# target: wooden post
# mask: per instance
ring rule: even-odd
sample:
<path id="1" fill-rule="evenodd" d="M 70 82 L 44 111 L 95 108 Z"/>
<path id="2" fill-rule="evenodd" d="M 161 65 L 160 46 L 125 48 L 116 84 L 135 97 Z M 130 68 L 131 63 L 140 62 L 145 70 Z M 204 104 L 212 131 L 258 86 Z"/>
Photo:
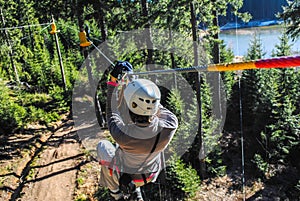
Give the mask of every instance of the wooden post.
<path id="1" fill-rule="evenodd" d="M 60 66 L 62 79 L 63 83 L 64 90 L 66 93 L 67 89 L 65 75 L 64 70 L 63 63 L 60 50 L 58 39 L 58 37 L 56 33 L 56 32 L 54 33 L 56 46 L 59 59 Z M 55 22 L 53 16 L 52 17 L 52 23 L 54 24 Z"/>

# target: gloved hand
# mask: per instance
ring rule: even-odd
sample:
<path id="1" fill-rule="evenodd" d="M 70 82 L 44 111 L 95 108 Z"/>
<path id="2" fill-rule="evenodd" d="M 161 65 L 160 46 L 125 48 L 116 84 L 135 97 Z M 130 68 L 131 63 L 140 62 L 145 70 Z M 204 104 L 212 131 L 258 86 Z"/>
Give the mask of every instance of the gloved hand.
<path id="1" fill-rule="evenodd" d="M 112 76 L 118 80 L 121 80 L 124 72 L 129 72 L 133 70 L 132 66 L 129 62 L 125 61 L 118 61 L 114 68 L 110 74 Z"/>

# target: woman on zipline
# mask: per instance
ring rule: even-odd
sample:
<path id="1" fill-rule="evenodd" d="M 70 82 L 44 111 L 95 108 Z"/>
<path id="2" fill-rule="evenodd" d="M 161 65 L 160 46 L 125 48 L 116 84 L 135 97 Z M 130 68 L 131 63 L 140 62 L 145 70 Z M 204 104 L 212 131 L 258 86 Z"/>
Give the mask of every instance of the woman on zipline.
<path id="1" fill-rule="evenodd" d="M 173 136 L 178 126 L 178 121 L 175 115 L 165 108 L 160 103 L 161 96 L 159 88 L 151 81 L 144 79 L 137 79 L 129 82 L 125 89 L 120 91 L 118 89 L 118 83 L 122 78 L 124 72 L 132 71 L 132 65 L 128 62 L 118 62 L 110 74 L 110 80 L 107 84 L 108 89 L 106 107 L 106 111 L 108 126 L 111 135 L 118 145 L 115 146 L 107 140 L 101 140 L 97 147 L 97 154 L 99 162 L 101 165 L 101 172 L 100 185 L 108 188 L 110 192 L 111 196 L 114 200 L 124 200 L 143 201 L 143 199 L 140 187 L 150 182 L 154 182 L 162 169 L 162 152 L 167 147 Z M 122 94 L 118 99 L 118 91 Z"/>

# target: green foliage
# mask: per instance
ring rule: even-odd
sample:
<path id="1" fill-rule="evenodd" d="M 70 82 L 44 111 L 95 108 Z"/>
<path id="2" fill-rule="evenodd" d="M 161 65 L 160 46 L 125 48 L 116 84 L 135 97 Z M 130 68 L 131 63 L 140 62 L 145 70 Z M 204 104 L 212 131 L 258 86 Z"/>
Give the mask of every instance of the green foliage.
<path id="1" fill-rule="evenodd" d="M 177 134 L 175 134 L 169 146 L 174 155 L 174 153 L 179 153 L 183 151 L 182 148 L 188 149 L 192 143 L 197 132 L 197 124 L 198 120 L 197 115 L 197 110 L 198 112 L 196 101 L 194 96 L 192 100 L 191 100 L 194 104 L 189 105 L 186 103 L 181 99 L 180 100 L 179 92 L 175 90 L 171 93 L 168 104 L 171 108 L 174 113 L 176 113 L 177 116 L 179 120 L 179 126 L 177 130 Z M 182 111 L 187 111 L 185 112 Z"/>
<path id="2" fill-rule="evenodd" d="M 293 100 L 294 97 L 291 97 L 288 93 L 288 86 L 287 89 L 279 89 L 283 86 L 279 86 L 278 88 L 275 88 L 274 92 L 276 95 L 272 101 L 271 105 L 272 107 L 272 116 L 273 122 L 268 125 L 266 131 L 263 136 L 265 140 L 264 143 L 269 154 L 268 153 L 269 160 L 274 161 L 280 161 L 287 164 L 286 158 L 290 155 L 292 150 L 297 146 L 299 146 L 300 129 L 299 122 L 299 114 L 296 110 L 296 104 Z M 292 85 L 297 86 L 297 79 L 292 79 L 294 77 L 291 73 L 289 76 L 291 82 L 289 84 L 291 87 Z M 286 77 L 288 76 L 287 71 L 282 70 Z M 287 80 L 283 80 L 283 83 L 288 84 Z"/>
<path id="3" fill-rule="evenodd" d="M 300 191 L 300 181 L 299 179 L 295 187 L 298 191 L 299 193 Z"/>
<path id="4" fill-rule="evenodd" d="M 243 115 L 248 119 L 254 119 L 254 121 L 246 121 L 245 124 L 248 128 L 246 133 L 250 134 L 253 140 L 259 140 L 258 153 L 254 154 L 253 160 L 257 167 L 266 177 L 270 177 L 276 175 L 270 171 L 270 165 L 277 164 L 288 165 L 294 162 L 290 161 L 293 152 L 299 144 L 300 135 L 299 114 L 297 107 L 299 104 L 299 73 L 295 73 L 294 69 L 270 69 L 268 70 L 253 71 L 245 73 L 244 88 L 244 93 L 245 95 L 243 107 L 249 109 Z M 280 43 L 275 46 L 272 56 L 288 56 L 291 52 L 291 45 L 289 45 L 287 36 L 284 32 L 280 39 Z M 252 59 L 259 54 L 248 54 Z M 254 144 L 254 141 L 249 143 Z"/>
<path id="5" fill-rule="evenodd" d="M 10 89 L 5 83 L 1 82 L 0 85 L 0 125 L 2 125 L 1 129 L 6 133 L 13 132 L 26 127 L 30 123 L 35 123 L 48 124 L 61 118 L 60 117 L 57 112 L 51 109 L 51 104 L 50 104 L 53 100 L 51 97 L 45 94 L 40 94 L 36 93 L 32 94 L 24 92 L 22 89 Z"/>
<path id="6" fill-rule="evenodd" d="M 226 171 L 227 169 L 226 165 L 224 165 L 222 158 L 222 152 L 221 148 L 217 147 L 214 152 L 210 153 L 209 155 L 205 160 L 206 163 L 208 164 L 207 171 L 210 175 L 221 177 L 225 175 L 226 175 Z"/>
<path id="7" fill-rule="evenodd" d="M 292 1 L 288 0 L 288 6 L 285 6 L 283 9 L 283 13 L 281 13 L 277 16 L 283 19 L 287 25 L 287 34 L 291 35 L 292 38 L 295 39 L 299 37 L 299 32 L 300 28 L 299 24 L 300 24 L 299 16 L 300 8 L 300 3 L 298 0 Z"/>
<path id="8" fill-rule="evenodd" d="M 27 121 L 28 123 L 33 122 L 37 122 L 41 124 L 46 124 L 46 125 L 52 122 L 56 121 L 60 119 L 60 117 L 58 113 L 53 111 L 54 112 L 47 112 L 44 110 L 40 108 L 37 108 L 33 106 L 29 106 L 27 110 L 30 115 L 28 116 Z"/>
<path id="9" fill-rule="evenodd" d="M 221 74 L 223 82 L 224 82 L 224 89 L 226 92 L 226 97 L 227 101 L 231 98 L 232 94 L 233 87 L 234 85 L 237 81 L 235 72 L 230 71 L 226 71 Z M 226 46 L 224 43 L 224 41 L 222 41 L 222 43 L 220 45 L 220 63 L 229 63 L 233 62 L 234 56 L 233 50 L 229 48 L 226 48 Z"/>
<path id="10" fill-rule="evenodd" d="M 180 123 L 182 118 L 183 118 L 184 104 L 183 100 L 180 97 L 180 92 L 176 89 L 174 89 L 174 91 L 173 89 L 168 97 L 168 102 L 167 100 L 168 105 L 167 106 L 169 110 L 173 112 L 176 116 L 178 119 Z"/>
<path id="11" fill-rule="evenodd" d="M 237 82 L 237 77 L 236 73 L 231 71 L 228 71 L 221 74 L 221 75 L 224 85 L 224 89 L 226 93 L 226 100 L 228 101 L 232 98 L 233 88 Z"/>
<path id="12" fill-rule="evenodd" d="M 275 50 L 272 51 L 272 56 L 274 57 L 278 57 L 291 55 L 292 46 L 293 45 L 289 44 L 289 38 L 287 34 L 285 33 L 287 32 L 283 32 L 281 36 L 279 38 L 279 44 L 276 44 L 275 46 Z"/>
<path id="13" fill-rule="evenodd" d="M 110 194 L 108 189 L 107 188 L 99 187 L 97 191 L 94 196 L 95 197 L 99 200 L 108 200 L 110 199 L 110 195 L 108 194 Z"/>
<path id="14" fill-rule="evenodd" d="M 26 109 L 18 104 L 12 101 L 11 93 L 3 83 L 1 83 L 0 92 L 0 121 L 1 129 L 2 129 L 6 132 L 10 132 L 18 129 L 26 125 Z"/>
<path id="15" fill-rule="evenodd" d="M 75 201 L 90 201 L 90 200 L 87 195 L 83 194 L 80 194 L 76 196 Z"/>
<path id="16" fill-rule="evenodd" d="M 253 38 L 250 42 L 249 47 L 245 56 L 245 60 L 253 60 L 262 59 L 265 55 L 266 54 L 263 50 L 262 42 L 260 37 L 256 34 L 254 34 Z"/>
<path id="17" fill-rule="evenodd" d="M 206 155 L 204 159 L 207 163 L 207 172 L 212 174 L 221 176 L 225 174 L 226 170 L 226 166 L 224 166 L 222 159 L 222 150 L 220 146 L 219 141 L 222 135 L 222 130 L 220 130 L 220 120 L 221 122 L 220 115 L 215 112 L 213 107 L 215 106 L 219 107 L 221 103 L 218 102 L 221 100 L 214 100 L 219 97 L 214 96 L 214 94 L 218 93 L 214 88 L 216 83 L 212 83 L 210 76 L 209 75 L 211 74 L 203 75 L 203 83 L 201 87 L 202 105 L 202 125 L 203 141 L 201 149 L 205 152 Z M 200 156 L 203 157 L 205 156 Z"/>
<path id="18" fill-rule="evenodd" d="M 270 113 L 270 108 L 268 107 L 269 101 L 268 97 L 266 93 L 270 92 L 271 83 L 269 79 L 270 78 L 269 71 L 262 69 L 256 70 L 247 70 L 243 71 L 241 79 L 242 101 L 244 124 L 247 130 L 245 131 L 246 135 L 252 135 L 251 140 L 255 140 L 255 136 L 259 136 L 259 132 L 262 130 L 269 119 L 268 117 Z M 262 59 L 265 54 L 263 50 L 261 39 L 256 35 L 254 35 L 253 40 L 251 40 L 247 53 L 245 57 L 246 60 L 253 60 Z"/>
<path id="19" fill-rule="evenodd" d="M 253 161 L 256 165 L 260 172 L 265 175 L 268 175 L 269 171 L 269 163 L 267 163 L 261 155 L 257 154 L 255 154 L 253 160 Z"/>
<path id="20" fill-rule="evenodd" d="M 54 111 L 59 112 L 57 113 L 61 113 L 68 112 L 70 109 L 70 105 L 71 97 L 66 95 L 64 91 L 61 87 L 55 86 L 50 90 L 49 94 L 52 98 L 53 99 L 52 102 L 53 105 L 50 105 Z"/>
<path id="21" fill-rule="evenodd" d="M 170 167 L 168 173 L 170 177 L 170 185 L 179 189 L 180 189 L 185 192 L 188 197 L 193 197 L 197 194 L 196 193 L 200 188 L 200 179 L 198 175 L 197 176 L 197 171 L 190 166 L 188 166 L 179 159 L 176 157 L 171 158 Z"/>
<path id="22" fill-rule="evenodd" d="M 222 43 L 220 45 L 220 63 L 229 63 L 233 61 L 234 57 L 234 53 L 232 49 L 226 47 L 226 45 L 223 40 Z"/>

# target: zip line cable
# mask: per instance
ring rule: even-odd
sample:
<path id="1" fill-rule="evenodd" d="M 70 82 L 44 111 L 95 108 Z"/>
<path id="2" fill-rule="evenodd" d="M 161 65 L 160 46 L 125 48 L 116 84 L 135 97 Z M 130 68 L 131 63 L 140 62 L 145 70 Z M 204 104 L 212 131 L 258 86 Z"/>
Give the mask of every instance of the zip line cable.
<path id="1" fill-rule="evenodd" d="M 33 32 L 33 33 L 28 36 L 27 36 L 20 38 L 19 42 L 20 41 L 21 41 L 27 38 L 32 36 L 34 33 L 38 33 L 42 32 L 49 27 L 50 27 L 51 23 L 43 23 L 45 24 L 39 24 L 43 26 L 44 25 L 48 25 L 46 26 L 42 29 L 43 30 Z M 16 44 L 15 43 L 15 41 L 13 40 L 9 41 L 12 42 L 12 45 Z M 7 30 L 7 28 L 0 28 L 0 30 Z M 13 29 L 13 27 L 9 27 L 9 29 Z"/>
<path id="2" fill-rule="evenodd" d="M 50 23 L 49 25 L 43 28 L 42 30 L 33 32 L 31 35 L 27 36 L 24 37 L 20 39 L 20 41 L 32 36 L 34 33 L 39 33 L 43 31 L 52 25 Z"/>
<path id="3" fill-rule="evenodd" d="M 42 30 L 33 32 L 33 33 L 28 36 L 26 36 L 22 38 L 21 37 L 19 41 L 21 41 L 29 37 L 30 37 L 35 33 L 39 33 L 43 31 L 49 27 L 50 27 L 51 24 L 48 24 L 48 26 L 44 27 Z M 10 40 L 10 43 L 11 41 L 13 46 L 16 42 L 15 41 L 15 40 Z"/>
<path id="4" fill-rule="evenodd" d="M 72 27 L 62 23 L 58 22 L 57 23 L 57 24 L 61 24 L 61 25 L 66 27 L 72 30 L 77 32 L 78 30 Z"/>
<path id="5" fill-rule="evenodd" d="M 243 124 L 243 113 L 242 108 L 243 110 L 242 103 L 242 96 L 241 83 L 242 73 L 241 71 L 238 79 L 239 97 L 239 106 L 240 114 L 239 112 L 240 118 L 240 131 L 241 155 L 241 166 L 242 170 L 241 174 L 242 180 L 241 178 L 242 186 L 243 201 L 245 201 L 246 196 L 245 193 L 245 166 L 244 147 L 244 143 Z M 235 34 L 236 44 L 238 55 L 239 57 L 239 41 L 237 33 L 238 30 L 237 29 L 238 24 L 237 23 L 237 15 L 235 15 Z"/>
<path id="6" fill-rule="evenodd" d="M 92 43 L 91 43 L 94 48 L 109 62 L 112 66 L 115 66 L 113 62 L 100 50 L 97 46 Z"/>
<path id="7" fill-rule="evenodd" d="M 241 62 L 232 63 L 218 64 L 209 65 L 197 66 L 193 66 L 186 68 L 180 68 L 161 70 L 157 70 L 141 72 L 130 72 L 129 75 L 140 75 L 163 74 L 169 74 L 177 72 L 179 73 L 196 72 L 213 72 L 234 71 L 241 70 L 254 69 L 258 69 L 281 68 L 286 68 L 299 67 L 300 65 L 300 55 L 297 56 L 283 57 L 272 58 L 268 59 L 263 59 L 251 61 Z"/>
<path id="8" fill-rule="evenodd" d="M 92 46 L 107 60 L 112 66 L 115 66 L 113 62 L 98 48 L 91 40 L 87 40 L 90 41 Z M 73 30 L 74 31 L 78 31 L 74 28 L 66 25 L 62 25 L 64 26 Z M 101 42 L 101 41 L 97 39 L 93 39 L 93 40 L 97 40 L 97 41 Z"/>
<path id="9" fill-rule="evenodd" d="M 242 184 L 242 189 L 243 197 L 243 201 L 245 201 L 245 196 L 246 198 L 245 191 L 245 164 L 244 147 L 244 142 L 243 125 L 243 114 L 242 99 L 242 95 L 241 82 L 242 72 L 240 76 L 239 74 L 238 84 L 239 92 L 239 107 L 240 125 L 240 130 L 241 136 L 240 134 L 241 152 L 241 157 L 242 161 L 241 162 L 242 170 L 241 174 L 242 180 L 241 178 Z"/>
<path id="10" fill-rule="evenodd" d="M 51 25 L 51 23 L 43 23 L 41 24 L 35 24 L 20 26 L 12 27 L 0 28 L 0 31 L 4 30 L 8 30 L 17 29 L 26 28 L 38 26 Z"/>

